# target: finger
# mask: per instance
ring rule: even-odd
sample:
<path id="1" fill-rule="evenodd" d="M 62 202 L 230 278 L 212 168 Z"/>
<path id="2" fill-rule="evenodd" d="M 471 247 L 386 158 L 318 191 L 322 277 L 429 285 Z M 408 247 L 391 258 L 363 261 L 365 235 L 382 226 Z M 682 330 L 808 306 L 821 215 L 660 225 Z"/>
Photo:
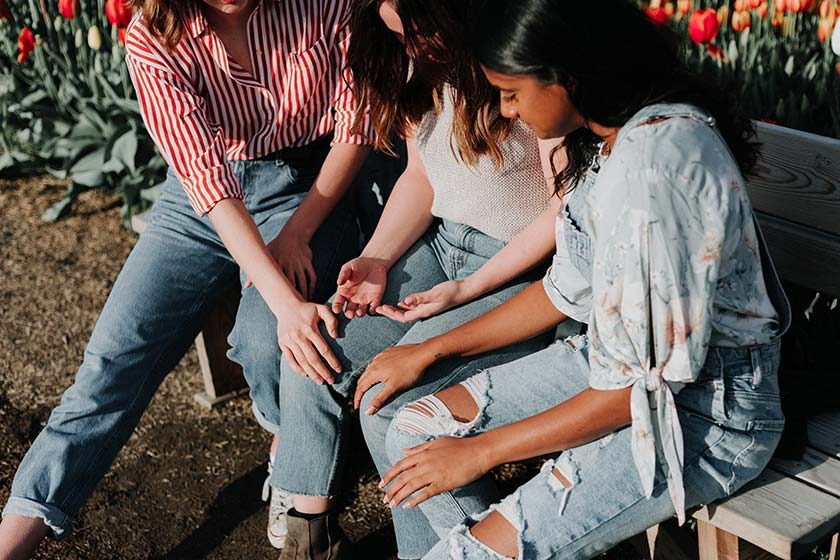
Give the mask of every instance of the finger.
<path id="1" fill-rule="evenodd" d="M 406 457 L 394 464 L 394 465 L 382 478 L 381 482 L 379 484 L 379 488 L 383 488 L 387 486 L 404 471 L 414 466 L 416 462 L 416 457 Z"/>
<path id="2" fill-rule="evenodd" d="M 403 318 L 404 312 L 398 310 L 392 306 L 388 305 L 382 305 L 376 308 L 376 313 L 396 321 L 405 322 Z"/>
<path id="3" fill-rule="evenodd" d="M 356 308 L 359 306 L 353 301 L 348 299 L 345 311 L 345 317 L 348 319 L 353 319 L 355 316 Z"/>
<path id="4" fill-rule="evenodd" d="M 372 386 L 379 382 L 371 370 L 366 370 L 362 375 L 357 382 L 354 397 L 354 409 L 358 410 L 361 404 L 362 397 Z"/>
<path id="5" fill-rule="evenodd" d="M 317 309 L 321 319 L 324 323 L 328 333 L 333 339 L 338 338 L 339 334 L 338 330 L 339 324 L 338 318 L 334 315 L 328 307 L 324 305 L 319 305 Z"/>
<path id="6" fill-rule="evenodd" d="M 291 348 L 287 346 L 285 347 L 281 346 L 281 350 L 283 357 L 287 362 L 294 372 L 303 377 L 308 377 L 297 360 Z"/>
<path id="7" fill-rule="evenodd" d="M 309 374 L 310 378 L 321 384 L 324 382 L 333 383 L 334 379 L 332 375 L 322 361 L 316 349 L 311 340 L 306 340 L 301 345 L 302 351 L 308 364 L 310 369 Z"/>
<path id="8" fill-rule="evenodd" d="M 336 314 L 341 313 L 347 300 L 343 293 L 339 290 L 336 294 L 333 301 L 331 305 L 332 311 Z"/>
<path id="9" fill-rule="evenodd" d="M 319 385 L 323 384 L 323 380 L 318 377 L 310 365 L 301 344 L 296 343 L 290 347 L 290 348 L 293 359 L 298 365 L 301 375 L 309 378 L 314 382 Z"/>
<path id="10" fill-rule="evenodd" d="M 308 302 L 309 298 L 309 289 L 307 279 L 305 274 L 303 268 L 299 266 L 295 266 L 294 269 L 295 284 L 300 295 L 304 297 Z"/>
<path id="11" fill-rule="evenodd" d="M 433 485 L 430 484 L 415 496 L 402 505 L 404 509 L 410 509 L 424 502 L 430 498 L 440 493 L 439 491 L 433 489 Z"/>
<path id="12" fill-rule="evenodd" d="M 250 279 L 246 277 L 246 280 L 244 285 L 244 289 L 249 289 L 247 288 L 251 287 L 252 283 Z"/>
<path id="13" fill-rule="evenodd" d="M 368 304 L 361 304 L 357 307 L 356 312 L 356 316 L 358 317 L 362 317 L 366 315 L 367 313 L 368 308 Z"/>
<path id="14" fill-rule="evenodd" d="M 320 356 L 319 363 L 323 363 L 322 360 L 326 362 L 332 370 L 337 373 L 341 373 L 341 364 L 330 347 L 319 333 L 310 340 L 312 344 Z M 334 381 L 334 375 L 330 372 L 328 382 L 333 383 Z"/>
<path id="15" fill-rule="evenodd" d="M 372 399 L 365 414 L 370 415 L 376 414 L 387 401 L 397 390 L 392 383 L 383 383 L 383 386 L 379 393 Z"/>
<path id="16" fill-rule="evenodd" d="M 307 260 L 304 266 L 304 272 L 306 277 L 308 288 L 308 298 L 311 299 L 314 297 L 315 288 L 317 280 L 317 276 L 315 271 L 312 265 L 311 261 Z"/>
<path id="17" fill-rule="evenodd" d="M 353 265 L 347 262 L 341 269 L 337 281 L 337 285 L 341 285 L 347 283 L 352 279 L 353 271 Z"/>
<path id="18" fill-rule="evenodd" d="M 425 473 L 415 472 L 418 470 L 415 468 L 403 475 L 400 479 L 407 478 L 402 486 L 395 492 L 390 494 L 390 506 L 394 507 L 412 496 L 416 492 L 428 486 L 431 482 L 430 477 Z"/>

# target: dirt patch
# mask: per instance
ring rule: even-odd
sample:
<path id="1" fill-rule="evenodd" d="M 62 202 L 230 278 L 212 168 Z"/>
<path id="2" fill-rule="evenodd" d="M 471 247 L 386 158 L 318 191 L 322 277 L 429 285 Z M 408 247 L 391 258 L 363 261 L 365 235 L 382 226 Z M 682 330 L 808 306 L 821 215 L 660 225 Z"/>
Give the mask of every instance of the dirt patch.
<path id="1" fill-rule="evenodd" d="M 269 437 L 255 424 L 247 398 L 237 399 L 216 411 L 204 411 L 192 399 L 202 386 L 195 351 L 190 351 L 161 387 L 138 428 L 86 506 L 75 519 L 75 536 L 61 543 L 50 543 L 38 553 L 38 559 L 132 559 L 165 558 L 258 559 L 278 556 L 265 539 L 266 506 L 258 499 L 264 479 Z M 121 266 L 135 241 L 121 226 L 117 198 L 93 191 L 82 196 L 71 216 L 53 225 L 41 222 L 40 214 L 63 194 L 65 185 L 45 177 L 8 181 L 0 180 L 0 318 L 0 460 L 0 505 L 7 500 L 15 469 L 65 389 L 71 384 L 90 333 Z M 393 548 L 388 511 L 381 502 L 374 471 L 357 433 L 354 466 L 342 516 L 342 526 L 359 544 L 359 558 L 390 558 Z M 608 558 L 635 558 L 626 546 Z M 519 469 L 508 469 L 504 478 L 523 473 Z"/>

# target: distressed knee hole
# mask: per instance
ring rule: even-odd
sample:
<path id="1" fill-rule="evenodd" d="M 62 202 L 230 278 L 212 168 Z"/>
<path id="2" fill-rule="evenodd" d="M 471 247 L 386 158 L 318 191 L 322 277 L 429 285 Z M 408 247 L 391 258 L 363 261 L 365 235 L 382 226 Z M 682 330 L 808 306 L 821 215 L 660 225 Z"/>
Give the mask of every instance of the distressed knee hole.
<path id="1" fill-rule="evenodd" d="M 482 372 L 460 384 L 449 388 L 437 394 L 424 397 L 404 407 L 397 415 L 395 420 L 397 429 L 406 434 L 419 435 L 444 436 L 448 435 L 455 436 L 465 435 L 476 425 L 486 404 L 489 384 L 486 374 Z"/>
<path id="2" fill-rule="evenodd" d="M 555 496 L 559 495 L 560 502 L 557 515 L 562 516 L 566 508 L 571 493 L 575 486 L 580 483 L 579 476 L 579 467 L 572 461 L 571 452 L 566 452 L 555 461 L 549 461 L 543 466 L 543 470 L 549 489 Z"/>

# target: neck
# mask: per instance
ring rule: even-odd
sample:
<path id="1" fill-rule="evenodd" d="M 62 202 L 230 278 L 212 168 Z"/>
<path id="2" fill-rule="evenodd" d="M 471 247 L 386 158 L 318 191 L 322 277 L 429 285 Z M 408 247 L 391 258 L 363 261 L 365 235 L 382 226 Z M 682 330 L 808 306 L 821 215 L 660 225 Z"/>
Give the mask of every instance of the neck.
<path id="1" fill-rule="evenodd" d="M 247 4 L 243 8 L 232 13 L 228 13 L 206 4 L 202 6 L 206 18 L 210 26 L 217 31 L 231 31 L 246 30 L 248 20 L 260 0 L 248 0 Z"/>
<path id="2" fill-rule="evenodd" d="M 619 132 L 620 128 L 603 126 L 599 124 L 590 121 L 588 124 L 588 128 L 596 135 L 604 141 L 608 151 L 611 151 Z"/>

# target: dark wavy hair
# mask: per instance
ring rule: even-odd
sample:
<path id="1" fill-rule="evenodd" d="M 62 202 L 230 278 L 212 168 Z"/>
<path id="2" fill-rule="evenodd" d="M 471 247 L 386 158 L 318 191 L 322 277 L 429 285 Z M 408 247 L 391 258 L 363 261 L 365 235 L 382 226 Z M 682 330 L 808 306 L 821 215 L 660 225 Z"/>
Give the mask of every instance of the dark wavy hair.
<path id="1" fill-rule="evenodd" d="M 376 134 L 375 147 L 392 153 L 391 131 L 395 130 L 401 137 L 406 137 L 427 111 L 440 109 L 444 85 L 449 84 L 453 90 L 455 116 L 452 133 L 453 143 L 463 161 L 468 164 L 475 164 L 481 155 L 490 155 L 501 166 L 503 159 L 498 143 L 506 138 L 511 128 L 511 122 L 499 115 L 499 97 L 483 74 L 470 44 L 469 25 L 476 8 L 477 0 L 389 0 L 399 15 L 404 27 L 405 45 L 385 25 L 378 13 L 383 0 L 355 0 L 351 25 L 352 37 L 348 55 L 357 102 L 356 129 L 362 127 L 364 107 L 369 107 L 371 121 Z"/>
<path id="2" fill-rule="evenodd" d="M 476 39 L 477 56 L 483 65 L 502 74 L 531 76 L 547 84 L 559 84 L 566 88 L 573 104 L 585 120 L 609 127 L 621 127 L 643 107 L 656 103 L 687 103 L 706 110 L 716 119 L 718 127 L 743 173 L 750 173 L 757 162 L 758 147 L 752 122 L 741 113 L 734 92 L 725 92 L 713 77 L 690 72 L 685 65 L 681 40 L 666 27 L 655 23 L 633 2 L 626 0 L 582 0 L 578 1 L 544 0 L 486 0 L 480 11 L 476 12 L 478 21 Z M 596 155 L 601 139 L 585 126 L 569 134 L 565 140 L 569 164 L 555 178 L 558 193 L 565 186 L 572 188 L 583 176 Z"/>

